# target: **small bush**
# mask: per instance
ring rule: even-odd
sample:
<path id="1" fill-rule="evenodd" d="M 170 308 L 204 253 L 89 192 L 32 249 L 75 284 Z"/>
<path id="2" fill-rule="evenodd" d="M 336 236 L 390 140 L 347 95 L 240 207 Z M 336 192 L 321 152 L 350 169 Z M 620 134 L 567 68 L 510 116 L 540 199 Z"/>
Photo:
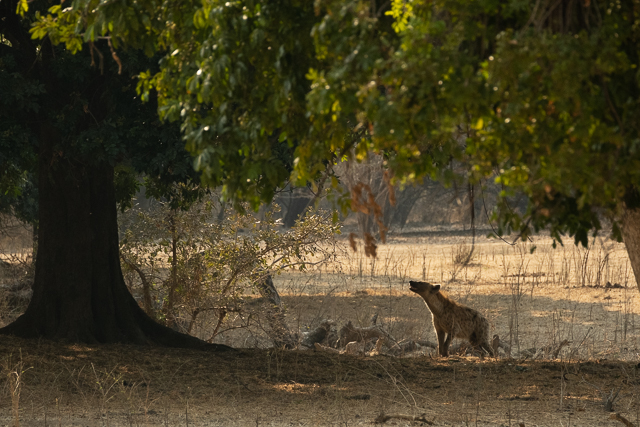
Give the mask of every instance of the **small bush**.
<path id="1" fill-rule="evenodd" d="M 308 213 L 289 230 L 283 231 L 276 217 L 278 207 L 265 211 L 261 215 L 249 213 L 242 214 L 229 209 L 222 214 L 209 199 L 195 204 L 188 210 L 171 209 L 167 204 L 161 203 L 153 210 L 132 209 L 122 215 L 121 257 L 128 285 L 148 314 L 171 327 L 211 340 L 221 331 L 224 323 L 240 318 L 246 326 L 255 316 L 256 304 L 249 304 L 256 292 L 255 284 L 267 275 L 291 269 L 303 270 L 312 265 L 335 259 L 334 247 L 331 243 L 339 228 L 326 213 Z"/>

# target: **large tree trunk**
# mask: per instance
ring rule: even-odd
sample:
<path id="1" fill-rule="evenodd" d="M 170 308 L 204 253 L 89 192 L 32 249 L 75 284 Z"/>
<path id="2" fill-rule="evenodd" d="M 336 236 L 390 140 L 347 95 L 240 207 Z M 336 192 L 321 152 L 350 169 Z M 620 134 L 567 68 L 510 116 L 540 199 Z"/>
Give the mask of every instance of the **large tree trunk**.
<path id="1" fill-rule="evenodd" d="M 629 258 L 631 266 L 632 267 L 638 288 L 640 291 L 640 206 L 633 206 L 636 204 L 628 204 L 624 209 L 622 217 L 622 234 Z"/>
<path id="2" fill-rule="evenodd" d="M 157 323 L 144 313 L 127 289 L 122 275 L 119 257 L 117 214 L 113 178 L 113 167 L 105 162 L 87 163 L 69 159 L 53 149 L 52 133 L 42 133 L 39 159 L 39 234 L 33 297 L 25 313 L 13 323 L 0 330 L 1 333 L 27 337 L 41 337 L 91 343 L 121 343 L 154 344 L 181 347 L 206 347 L 220 349 L 228 347 L 209 344 L 187 335 L 181 334 Z"/>
<path id="3" fill-rule="evenodd" d="M 37 113 L 32 112 L 33 107 L 25 108 L 21 119 L 29 124 L 39 142 L 38 165 L 39 215 L 35 277 L 32 298 L 26 312 L 13 323 L 1 329 L 0 334 L 10 334 L 25 337 L 41 337 L 93 343 L 117 342 L 185 347 L 229 348 L 206 343 L 193 337 L 176 332 L 153 321 L 137 304 L 125 285 L 121 270 L 119 254 L 117 216 L 113 167 L 106 159 L 113 157 L 113 153 L 99 153 L 100 135 L 110 146 L 113 141 L 99 131 L 110 128 L 104 121 L 109 117 L 114 124 L 120 122 L 115 111 L 124 86 L 109 84 L 116 74 L 103 73 L 102 67 L 89 72 L 79 62 L 90 59 L 68 56 L 63 49 L 52 46 L 49 40 L 34 41 L 29 33 L 28 19 L 16 15 L 17 0 L 0 1 L 0 32 L 3 38 L 2 49 L 15 59 L 24 79 L 44 89 L 38 100 L 39 109 Z M 73 72 L 74 66 L 78 68 L 76 77 Z M 89 135 L 80 136 L 90 130 Z"/>
<path id="4" fill-rule="evenodd" d="M 305 211 L 313 198 L 313 194 L 307 194 L 310 192 L 305 188 L 293 188 L 290 194 L 289 203 L 283 219 L 283 225 L 287 228 L 291 228 L 295 225 L 295 221 L 299 219 Z"/>

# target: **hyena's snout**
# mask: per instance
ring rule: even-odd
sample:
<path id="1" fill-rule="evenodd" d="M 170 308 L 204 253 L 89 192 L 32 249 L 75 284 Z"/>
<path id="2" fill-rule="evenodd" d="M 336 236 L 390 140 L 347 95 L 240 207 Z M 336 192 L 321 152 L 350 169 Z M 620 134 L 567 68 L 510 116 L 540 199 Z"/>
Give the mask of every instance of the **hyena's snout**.
<path id="1" fill-rule="evenodd" d="M 425 295 L 438 292 L 440 289 L 440 285 L 433 285 L 427 282 L 409 281 L 410 286 L 409 290 L 419 295 Z"/>

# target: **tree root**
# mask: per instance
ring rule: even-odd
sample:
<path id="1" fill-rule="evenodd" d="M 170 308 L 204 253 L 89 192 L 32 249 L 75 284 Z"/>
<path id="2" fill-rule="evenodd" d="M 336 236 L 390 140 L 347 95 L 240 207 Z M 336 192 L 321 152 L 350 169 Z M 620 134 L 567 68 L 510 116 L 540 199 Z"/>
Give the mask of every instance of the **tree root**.
<path id="1" fill-rule="evenodd" d="M 634 424 L 626 419 L 626 418 L 622 416 L 618 413 L 613 413 L 610 415 L 610 419 L 618 421 L 625 425 L 627 427 L 635 427 L 635 424 Z"/>

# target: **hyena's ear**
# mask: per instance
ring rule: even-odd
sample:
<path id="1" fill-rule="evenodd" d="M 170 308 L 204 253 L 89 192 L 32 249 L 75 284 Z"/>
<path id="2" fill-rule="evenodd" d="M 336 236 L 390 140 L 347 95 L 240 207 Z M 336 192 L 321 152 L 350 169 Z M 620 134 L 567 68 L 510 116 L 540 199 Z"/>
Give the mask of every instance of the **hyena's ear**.
<path id="1" fill-rule="evenodd" d="M 439 292 L 439 291 L 441 287 L 440 285 L 437 285 L 433 286 L 433 293 L 435 293 Z"/>

